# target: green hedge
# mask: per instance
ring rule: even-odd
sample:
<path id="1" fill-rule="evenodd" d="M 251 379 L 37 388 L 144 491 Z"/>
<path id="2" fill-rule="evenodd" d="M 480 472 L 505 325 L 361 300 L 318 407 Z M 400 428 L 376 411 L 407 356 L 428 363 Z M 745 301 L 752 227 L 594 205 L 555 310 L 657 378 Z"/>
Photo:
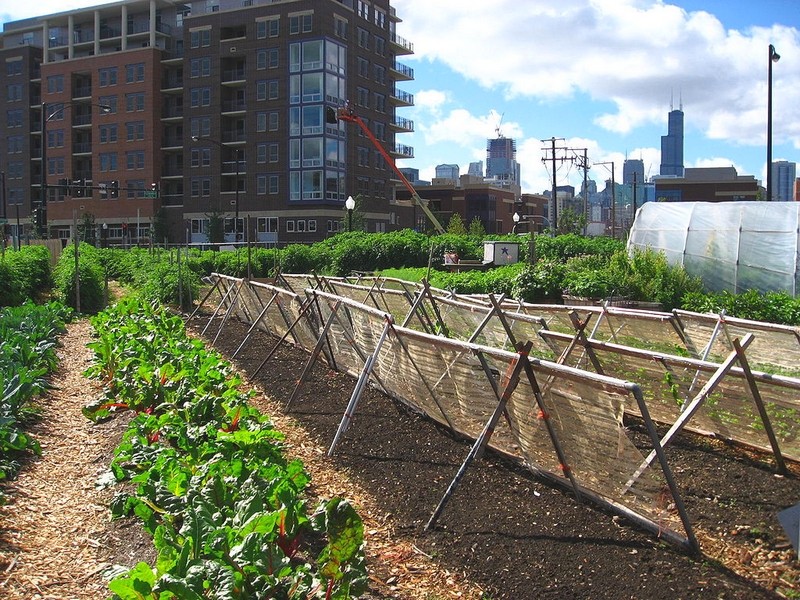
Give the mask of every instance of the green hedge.
<path id="1" fill-rule="evenodd" d="M 34 245 L 32 246 L 23 246 L 18 250 L 6 250 L 0 257 L 0 306 L 19 306 L 31 299 L 38 299 L 48 291 L 52 284 L 52 275 L 50 265 L 50 253 L 47 247 Z"/>

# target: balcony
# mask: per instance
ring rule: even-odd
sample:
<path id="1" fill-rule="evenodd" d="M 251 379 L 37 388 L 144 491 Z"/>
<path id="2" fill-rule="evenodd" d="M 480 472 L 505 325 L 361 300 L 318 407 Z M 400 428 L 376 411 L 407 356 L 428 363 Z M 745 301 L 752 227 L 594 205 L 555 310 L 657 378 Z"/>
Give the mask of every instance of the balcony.
<path id="1" fill-rule="evenodd" d="M 414 158 L 414 147 L 408 146 L 401 144 L 395 144 L 394 148 L 392 149 L 390 153 L 393 158 L 399 159 L 403 158 L 407 159 L 410 158 Z"/>
<path id="2" fill-rule="evenodd" d="M 414 131 L 414 121 L 400 117 L 395 117 L 391 123 L 390 122 L 390 127 L 396 131 L 403 132 L 409 132 L 409 133 Z"/>
<path id="3" fill-rule="evenodd" d="M 404 55 L 413 54 L 414 52 L 412 43 L 399 36 L 394 33 L 390 34 L 390 43 L 393 47 L 397 55 Z"/>
<path id="4" fill-rule="evenodd" d="M 411 94 L 396 88 L 393 91 L 391 98 L 393 102 L 398 105 L 407 106 L 414 106 L 414 96 Z"/>
<path id="5" fill-rule="evenodd" d="M 236 69 L 228 69 L 223 72 L 221 81 L 222 83 L 241 82 L 245 81 L 245 68 L 238 68 Z"/>
<path id="6" fill-rule="evenodd" d="M 242 112 L 246 111 L 246 102 L 243 100 L 230 100 L 222 102 L 222 112 L 225 113 Z"/>
<path id="7" fill-rule="evenodd" d="M 414 80 L 414 70 L 410 67 L 399 62 L 395 61 L 391 68 L 391 72 L 396 76 L 396 80 L 401 81 L 401 80 L 405 81 Z"/>

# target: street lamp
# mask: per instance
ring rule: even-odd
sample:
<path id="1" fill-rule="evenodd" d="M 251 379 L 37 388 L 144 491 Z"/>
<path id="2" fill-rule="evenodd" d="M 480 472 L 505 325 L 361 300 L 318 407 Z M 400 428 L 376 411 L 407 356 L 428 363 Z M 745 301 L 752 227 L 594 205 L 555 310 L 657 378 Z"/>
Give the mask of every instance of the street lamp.
<path id="1" fill-rule="evenodd" d="M 240 147 L 234 147 L 233 149 L 235 153 L 235 198 L 234 202 L 235 206 L 234 233 L 235 242 L 239 242 L 239 229 L 238 225 L 239 215 L 239 187 L 240 165 Z M 208 137 L 203 137 L 203 140 L 210 142 L 223 149 L 228 148 L 216 140 Z M 193 142 L 198 142 L 201 138 L 194 134 L 191 138 Z"/>
<path id="2" fill-rule="evenodd" d="M 348 196 L 345 202 L 345 206 L 348 212 L 348 232 L 352 232 L 352 214 L 355 207 L 355 202 L 352 196 Z"/>
<path id="3" fill-rule="evenodd" d="M 768 77 L 767 120 L 767 166 L 766 181 L 767 179 L 766 191 L 767 201 L 773 201 L 772 192 L 772 64 L 779 62 L 780 56 L 775 50 L 774 46 L 770 43 L 768 54 Z"/>
<path id="4" fill-rule="evenodd" d="M 521 218 L 519 214 L 520 213 L 515 212 L 512 217 L 512 219 L 514 223 L 512 230 L 512 234 L 516 234 L 517 225 L 519 224 Z"/>
<path id="5" fill-rule="evenodd" d="M 47 103 L 42 101 L 41 108 L 41 120 L 40 127 L 42 139 L 41 159 L 40 194 L 40 220 L 39 225 L 41 234 L 46 237 L 47 235 L 47 184 L 46 177 L 47 173 L 46 152 L 47 146 L 46 127 L 46 123 L 50 121 L 76 103 L 72 102 L 63 103 L 54 111 L 47 116 Z M 110 106 L 104 104 L 84 103 L 79 103 L 99 107 L 103 114 L 109 114 L 112 110 Z"/>

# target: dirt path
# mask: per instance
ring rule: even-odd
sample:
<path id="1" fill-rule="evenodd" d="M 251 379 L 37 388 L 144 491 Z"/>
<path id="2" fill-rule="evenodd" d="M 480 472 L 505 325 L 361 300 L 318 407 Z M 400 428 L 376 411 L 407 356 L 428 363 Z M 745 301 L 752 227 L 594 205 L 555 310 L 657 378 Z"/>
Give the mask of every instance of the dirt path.
<path id="1" fill-rule="evenodd" d="M 5 486 L 9 502 L 0 508 L 0 598 L 7 600 L 94 600 L 111 596 L 104 575 L 113 564 L 132 566 L 141 559 L 152 563 L 152 546 L 136 523 L 110 522 L 107 508 L 114 491 L 96 488 L 96 481 L 105 472 L 127 421 L 125 417 L 95 426 L 82 415 L 81 408 L 102 392 L 99 384 L 82 376 L 92 361 L 92 352 L 85 346 L 91 339 L 91 327 L 85 319 L 69 324 L 58 353 L 60 365 L 52 380 L 57 387 L 41 401 L 41 420 L 29 430 L 42 446 L 42 457 L 27 462 L 17 479 Z M 286 434 L 287 453 L 302 460 L 312 477 L 312 492 L 319 497 L 343 496 L 354 502 L 365 523 L 366 549 L 371 581 L 370 598 L 428 599 L 481 598 L 481 589 L 468 584 L 462 576 L 438 565 L 410 541 L 402 538 L 386 523 L 388 516 L 371 496 L 325 456 L 325 449 L 291 418 L 280 415 L 280 405 L 260 393 L 254 399 L 264 411 L 274 415 L 275 426 Z"/>
<path id="2" fill-rule="evenodd" d="M 109 563 L 102 541 L 108 525 L 107 499 L 110 493 L 95 491 L 95 481 L 104 470 L 112 442 L 97 431 L 80 411 L 88 399 L 99 392 L 99 385 L 84 378 L 81 373 L 90 363 L 92 356 L 85 344 L 89 335 L 89 323 L 84 320 L 69 325 L 58 352 L 60 365 L 52 380 L 57 387 L 50 392 L 41 404 L 41 420 L 30 429 L 31 433 L 41 444 L 42 456 L 25 465 L 18 478 L 5 488 L 9 493 L 8 504 L 0 508 L 0 597 L 8 599 L 44 599 L 101 598 L 107 595 L 107 586 L 100 573 Z"/>

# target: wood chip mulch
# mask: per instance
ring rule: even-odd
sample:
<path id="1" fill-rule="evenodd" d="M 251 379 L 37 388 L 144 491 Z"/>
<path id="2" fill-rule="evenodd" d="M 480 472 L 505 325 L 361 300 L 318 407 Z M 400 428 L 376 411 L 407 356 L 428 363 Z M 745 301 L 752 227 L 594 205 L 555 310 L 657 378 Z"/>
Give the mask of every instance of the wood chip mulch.
<path id="1" fill-rule="evenodd" d="M 94 425 L 81 414 L 81 409 L 101 393 L 101 384 L 82 375 L 94 357 L 86 345 L 91 339 L 91 327 L 85 318 L 69 324 L 59 352 L 60 366 L 52 378 L 54 388 L 40 399 L 41 419 L 28 430 L 41 444 L 43 456 L 27 461 L 17 479 L 5 484 L 6 504 L 0 507 L 0 598 L 7 600 L 93 600 L 110 596 L 106 577 L 113 564 L 133 565 L 139 560 L 151 560 L 142 547 L 142 534 L 110 522 L 108 504 L 115 492 L 97 486 L 98 478 L 105 473 L 124 426 L 120 421 Z M 282 414 L 280 405 L 260 392 L 255 401 L 272 416 L 276 427 L 286 435 L 287 454 L 301 459 L 312 477 L 312 492 L 321 499 L 341 495 L 355 504 L 364 522 L 371 598 L 419 599 L 482 598 L 482 591 L 461 573 L 455 573 L 436 564 L 435 560 L 398 534 L 386 523 L 391 520 L 371 497 L 326 457 L 326 449 L 314 443 L 295 420 Z"/>

